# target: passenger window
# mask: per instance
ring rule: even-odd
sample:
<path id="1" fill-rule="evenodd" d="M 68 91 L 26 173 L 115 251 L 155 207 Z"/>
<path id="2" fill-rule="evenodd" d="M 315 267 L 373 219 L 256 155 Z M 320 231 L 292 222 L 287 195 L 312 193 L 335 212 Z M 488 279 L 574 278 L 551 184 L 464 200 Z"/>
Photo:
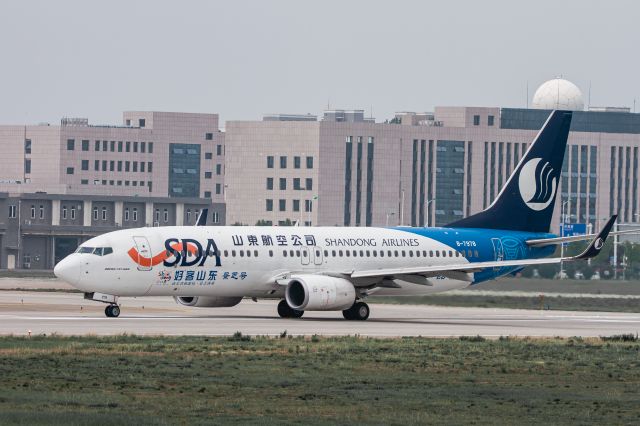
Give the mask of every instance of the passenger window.
<path id="1" fill-rule="evenodd" d="M 289 253 L 290 257 L 294 257 L 294 250 L 290 250 Z"/>
<path id="2" fill-rule="evenodd" d="M 331 251 L 331 256 L 334 257 L 336 257 L 336 251 L 334 250 Z"/>
<path id="3" fill-rule="evenodd" d="M 350 252 L 349 250 L 345 250 L 345 253 L 346 257 L 350 257 Z"/>
<path id="4" fill-rule="evenodd" d="M 370 252 L 368 249 L 366 252 L 366 257 L 370 257 Z"/>
<path id="5" fill-rule="evenodd" d="M 390 250 L 388 250 L 387 255 L 388 257 L 392 257 L 392 251 Z M 396 257 L 397 255 L 397 250 L 396 252 Z"/>
<path id="6" fill-rule="evenodd" d="M 269 250 L 269 257 L 273 257 L 273 251 L 271 250 Z"/>
<path id="7" fill-rule="evenodd" d="M 236 252 L 237 251 L 233 250 L 232 250 L 231 254 L 232 252 L 232 257 L 236 257 Z"/>
<path id="8" fill-rule="evenodd" d="M 444 250 L 442 250 L 442 257 L 446 257 L 446 251 Z"/>
<path id="9" fill-rule="evenodd" d="M 302 253 L 305 258 L 307 257 L 307 251 L 303 251 Z M 296 256 L 299 257 L 300 257 L 300 252 L 298 249 L 296 252 Z"/>
<path id="10" fill-rule="evenodd" d="M 416 252 L 416 257 L 420 257 L 421 254 L 419 250 L 417 251 Z"/>
<path id="11" fill-rule="evenodd" d="M 398 251 L 397 250 L 395 251 L 394 252 L 395 257 L 398 257 Z"/>
<path id="12" fill-rule="evenodd" d="M 364 253 L 363 250 L 360 250 L 359 255 L 360 257 L 364 257 Z"/>
<path id="13" fill-rule="evenodd" d="M 247 253 L 247 257 L 251 257 L 251 251 L 249 250 L 247 250 L 246 255 Z"/>
<path id="14" fill-rule="evenodd" d="M 241 250 L 239 252 L 240 257 L 244 257 L 244 252 L 245 251 Z"/>
<path id="15" fill-rule="evenodd" d="M 254 250 L 254 257 L 258 257 L 258 250 Z"/>
<path id="16" fill-rule="evenodd" d="M 372 251 L 373 257 L 377 257 L 377 251 L 375 250 Z"/>
<path id="17" fill-rule="evenodd" d="M 425 250 L 423 250 L 423 257 L 427 257 L 427 251 Z"/>
<path id="18" fill-rule="evenodd" d="M 343 251 L 341 250 L 339 250 L 339 257 L 343 257 Z"/>
<path id="19" fill-rule="evenodd" d="M 353 257 L 357 257 L 357 251 L 355 250 L 353 250 L 352 255 L 353 253 Z"/>
<path id="20" fill-rule="evenodd" d="M 450 249 L 449 253 L 449 257 L 453 257 L 453 253 Z"/>
<path id="21" fill-rule="evenodd" d="M 435 252 L 436 256 L 436 257 L 440 257 L 440 252 L 436 250 Z"/>
<path id="22" fill-rule="evenodd" d="M 315 254 L 318 259 L 321 255 L 321 254 L 320 250 L 316 250 Z M 326 250 L 325 252 L 325 257 L 326 255 Z"/>
<path id="23" fill-rule="evenodd" d="M 224 253 L 224 257 L 228 257 L 228 250 L 225 250 Z"/>
<path id="24" fill-rule="evenodd" d="M 429 253 L 429 257 L 433 257 L 433 251 L 430 250 Z"/>
<path id="25" fill-rule="evenodd" d="M 384 252 L 382 249 L 380 252 L 380 257 L 384 257 Z"/>
<path id="26" fill-rule="evenodd" d="M 401 251 L 402 257 L 406 257 L 406 252 L 403 250 Z"/>
<path id="27" fill-rule="evenodd" d="M 479 254 L 477 250 L 474 250 L 474 255 L 475 257 L 479 257 Z"/>
<path id="28" fill-rule="evenodd" d="M 413 257 L 413 252 L 411 249 L 409 252 L 409 257 Z"/>
<path id="29" fill-rule="evenodd" d="M 287 251 L 285 250 L 283 250 L 283 257 L 287 257 Z"/>

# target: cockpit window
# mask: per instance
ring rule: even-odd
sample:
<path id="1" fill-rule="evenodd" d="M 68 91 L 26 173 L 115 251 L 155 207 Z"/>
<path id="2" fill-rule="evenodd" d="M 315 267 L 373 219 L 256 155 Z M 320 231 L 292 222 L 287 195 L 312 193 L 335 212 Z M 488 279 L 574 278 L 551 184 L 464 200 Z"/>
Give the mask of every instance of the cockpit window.
<path id="1" fill-rule="evenodd" d="M 79 247 L 76 251 L 76 253 L 95 254 L 93 255 L 104 256 L 113 253 L 113 251 L 112 247 Z"/>

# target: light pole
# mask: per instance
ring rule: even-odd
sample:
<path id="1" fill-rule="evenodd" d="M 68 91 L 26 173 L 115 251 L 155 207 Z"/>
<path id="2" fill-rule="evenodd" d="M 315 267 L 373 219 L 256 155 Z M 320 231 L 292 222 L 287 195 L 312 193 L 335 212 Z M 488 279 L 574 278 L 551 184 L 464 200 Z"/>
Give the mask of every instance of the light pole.
<path id="1" fill-rule="evenodd" d="M 565 211 L 565 207 L 569 201 L 570 200 L 567 200 L 562 203 L 561 212 L 561 237 L 564 237 L 565 232 L 565 224 L 566 220 Z M 561 242 L 561 251 L 560 270 L 559 277 L 560 279 L 564 279 L 563 259 L 564 255 L 564 242 Z"/>
<path id="2" fill-rule="evenodd" d="M 429 211 L 429 204 L 434 201 L 435 201 L 435 198 L 434 198 L 427 201 L 425 207 L 425 217 L 426 215 L 425 223 L 425 227 L 429 227 L 430 216 Z"/>
<path id="3" fill-rule="evenodd" d="M 395 214 L 394 212 L 390 212 L 386 214 L 386 227 L 390 226 L 389 225 L 389 220 L 390 216 L 394 216 Z"/>

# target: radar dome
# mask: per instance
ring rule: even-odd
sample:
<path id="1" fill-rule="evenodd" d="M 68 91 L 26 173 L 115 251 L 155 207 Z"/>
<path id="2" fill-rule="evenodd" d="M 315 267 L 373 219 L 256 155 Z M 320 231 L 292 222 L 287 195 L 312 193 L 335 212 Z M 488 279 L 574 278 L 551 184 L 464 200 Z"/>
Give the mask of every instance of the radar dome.
<path id="1" fill-rule="evenodd" d="M 582 93 L 578 87 L 570 81 L 561 78 L 557 78 L 545 82 L 537 89 L 533 97 L 532 106 L 536 109 L 551 109 L 578 110 L 584 110 L 584 103 Z"/>

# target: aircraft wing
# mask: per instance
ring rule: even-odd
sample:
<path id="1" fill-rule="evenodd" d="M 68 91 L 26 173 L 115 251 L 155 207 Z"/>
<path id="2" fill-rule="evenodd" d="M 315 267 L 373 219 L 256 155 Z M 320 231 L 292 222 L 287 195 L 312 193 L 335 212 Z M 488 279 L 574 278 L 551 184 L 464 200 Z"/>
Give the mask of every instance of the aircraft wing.
<path id="1" fill-rule="evenodd" d="M 605 225 L 583 252 L 576 256 L 560 258 L 523 259 L 499 261 L 476 262 L 431 266 L 422 266 L 399 268 L 378 269 L 357 271 L 356 270 L 346 274 L 353 278 L 372 278 L 377 277 L 386 278 L 390 278 L 394 277 L 398 278 L 407 277 L 414 282 L 419 281 L 419 276 L 424 277 L 442 275 L 450 275 L 459 272 L 459 275 L 463 280 L 466 273 L 478 272 L 486 268 L 494 268 L 548 264 L 560 263 L 562 261 L 571 261 L 592 258 L 599 254 L 610 231 L 616 218 L 615 214 Z"/>

